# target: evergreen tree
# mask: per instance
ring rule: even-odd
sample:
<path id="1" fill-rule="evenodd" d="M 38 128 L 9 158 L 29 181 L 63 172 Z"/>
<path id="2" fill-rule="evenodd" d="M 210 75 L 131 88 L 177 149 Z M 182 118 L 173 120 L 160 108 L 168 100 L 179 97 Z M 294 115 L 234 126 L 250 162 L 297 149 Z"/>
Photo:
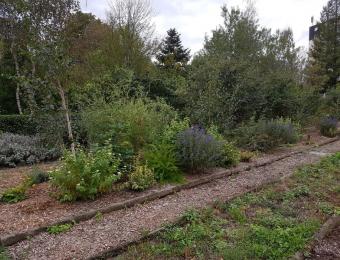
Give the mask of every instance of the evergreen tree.
<path id="1" fill-rule="evenodd" d="M 160 51 L 156 56 L 159 63 L 161 67 L 166 68 L 179 69 L 183 68 L 187 64 L 190 59 L 190 50 L 183 47 L 180 37 L 180 35 L 174 28 L 167 31 L 167 37 L 163 40 Z"/>
<path id="2" fill-rule="evenodd" d="M 320 92 L 326 92 L 327 90 L 335 87 L 340 77 L 340 58 L 339 60 L 340 52 L 340 24 L 338 20 L 340 11 L 340 0 L 329 0 L 328 4 L 322 9 L 320 22 L 318 25 L 318 33 L 310 52 L 309 81 L 313 85 L 320 88 Z"/>

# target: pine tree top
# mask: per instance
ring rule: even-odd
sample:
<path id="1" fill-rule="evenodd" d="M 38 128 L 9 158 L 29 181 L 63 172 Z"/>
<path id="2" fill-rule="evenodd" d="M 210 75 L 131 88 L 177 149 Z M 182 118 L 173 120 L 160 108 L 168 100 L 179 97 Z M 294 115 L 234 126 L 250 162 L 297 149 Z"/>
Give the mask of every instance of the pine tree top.
<path id="1" fill-rule="evenodd" d="M 180 35 L 175 28 L 172 28 L 167 31 L 167 35 L 163 41 L 162 40 L 161 48 L 159 52 L 156 57 L 160 65 L 164 67 L 173 67 L 171 68 L 178 66 L 182 67 L 186 65 L 190 59 L 190 50 L 183 47 L 181 39 L 180 40 Z"/>

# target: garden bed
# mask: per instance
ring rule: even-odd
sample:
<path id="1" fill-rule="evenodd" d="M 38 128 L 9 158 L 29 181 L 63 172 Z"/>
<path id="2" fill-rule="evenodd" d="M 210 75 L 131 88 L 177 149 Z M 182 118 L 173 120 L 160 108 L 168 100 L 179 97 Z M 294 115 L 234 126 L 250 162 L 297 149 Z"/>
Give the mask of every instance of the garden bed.
<path id="1" fill-rule="evenodd" d="M 104 195 L 97 199 L 92 201 L 85 201 L 70 203 L 61 203 L 56 198 L 51 195 L 55 192 L 47 182 L 42 184 L 36 185 L 29 189 L 27 194 L 28 198 L 21 202 L 14 204 L 8 204 L 0 203 L 0 232 L 2 237 L 15 233 L 20 233 L 55 224 L 57 222 L 72 218 L 77 215 L 86 214 L 90 211 L 94 212 L 96 211 L 118 203 L 127 202 L 133 199 L 147 197 L 157 193 L 161 194 L 170 190 L 170 195 L 175 185 L 158 185 L 144 192 L 134 192 L 126 190 L 115 191 Z M 15 169 L 1 170 L 0 175 L 6 180 L 7 186 L 3 186 L 8 188 L 9 183 L 13 183 L 13 187 L 21 182 L 32 167 L 22 167 Z M 296 146 L 288 148 L 288 147 L 278 149 L 270 154 L 262 154 L 254 161 L 253 166 L 270 161 L 285 154 L 305 148 L 307 149 L 306 142 L 302 142 Z M 197 175 L 186 175 L 186 184 L 192 183 L 203 178 L 209 178 L 209 174 L 201 174 Z M 48 170 L 56 166 L 56 163 L 50 164 L 43 164 L 39 166 L 41 169 Z M 328 140 L 316 135 L 312 143 L 319 142 L 321 143 Z M 248 165 L 243 163 L 232 171 L 236 172 L 241 170 Z M 210 175 L 217 172 L 213 171 Z"/>
<path id="2" fill-rule="evenodd" d="M 100 256 L 104 253 L 118 248 L 122 245 L 139 239 L 147 230 L 152 231 L 157 229 L 165 223 L 172 222 L 185 212 L 186 209 L 204 207 L 217 200 L 228 200 L 268 183 L 289 175 L 298 167 L 302 165 L 317 162 L 321 156 L 307 152 L 304 152 L 263 167 L 253 169 L 238 175 L 227 177 L 187 190 L 183 190 L 177 193 L 158 200 L 153 201 L 127 209 L 118 210 L 107 214 L 103 214 L 102 218 L 94 218 L 77 224 L 69 231 L 64 234 L 55 235 L 51 235 L 45 232 L 35 236 L 29 240 L 24 241 L 7 248 L 12 256 L 18 257 L 22 254 L 27 254 L 27 258 L 55 259 L 72 258 L 83 259 L 92 256 Z M 328 153 L 339 151 L 339 141 L 322 147 L 313 149 L 313 151 Z"/>

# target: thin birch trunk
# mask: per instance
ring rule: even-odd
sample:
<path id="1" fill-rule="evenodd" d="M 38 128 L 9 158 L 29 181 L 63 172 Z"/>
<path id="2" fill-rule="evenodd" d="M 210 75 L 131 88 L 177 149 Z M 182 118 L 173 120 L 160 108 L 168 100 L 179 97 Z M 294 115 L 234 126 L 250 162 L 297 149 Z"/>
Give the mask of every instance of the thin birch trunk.
<path id="1" fill-rule="evenodd" d="M 14 41 L 12 41 L 11 46 L 11 51 L 12 55 L 15 65 L 16 73 L 17 77 L 20 77 L 20 72 L 18 60 L 17 55 L 15 51 Z M 23 114 L 22 109 L 20 98 L 20 84 L 17 80 L 16 95 L 16 101 L 18 110 L 20 115 L 22 115 Z"/>
<path id="2" fill-rule="evenodd" d="M 57 80 L 59 90 L 59 94 L 61 99 L 62 105 L 62 109 L 64 110 L 68 133 L 68 138 L 71 144 L 71 151 L 74 156 L 75 154 L 75 145 L 74 140 L 71 123 L 69 112 L 66 101 L 65 94 L 64 90 L 61 84 L 60 80 Z"/>

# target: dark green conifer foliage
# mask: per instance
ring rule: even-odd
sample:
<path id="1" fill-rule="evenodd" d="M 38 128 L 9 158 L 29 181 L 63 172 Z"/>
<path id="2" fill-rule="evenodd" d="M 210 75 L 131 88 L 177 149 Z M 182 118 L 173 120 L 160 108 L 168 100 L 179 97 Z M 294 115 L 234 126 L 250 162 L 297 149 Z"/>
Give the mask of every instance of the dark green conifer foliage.
<path id="1" fill-rule="evenodd" d="M 184 48 L 181 41 L 180 36 L 176 29 L 173 28 L 167 31 L 167 37 L 163 40 L 160 51 L 157 56 L 157 60 L 158 60 L 160 66 L 164 68 L 168 68 L 175 69 L 182 68 L 187 64 L 190 59 L 190 50 Z"/>

